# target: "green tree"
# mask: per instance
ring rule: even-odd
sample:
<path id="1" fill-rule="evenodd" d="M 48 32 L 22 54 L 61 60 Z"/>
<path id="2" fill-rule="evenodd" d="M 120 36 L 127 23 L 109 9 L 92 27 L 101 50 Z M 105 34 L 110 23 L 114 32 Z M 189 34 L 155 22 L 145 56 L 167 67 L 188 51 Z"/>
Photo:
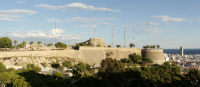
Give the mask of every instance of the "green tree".
<path id="1" fill-rule="evenodd" d="M 62 66 L 69 68 L 73 67 L 72 66 L 72 65 L 71 61 L 67 60 L 66 59 L 63 63 L 62 61 Z"/>
<path id="2" fill-rule="evenodd" d="M 1 61 L 0 63 L 0 73 L 4 72 L 5 70 L 6 72 L 6 68 L 5 66 Z"/>
<path id="3" fill-rule="evenodd" d="M 59 79 L 63 79 L 64 77 L 65 76 L 61 74 L 63 73 L 58 72 L 54 72 L 53 76 L 56 80 Z"/>
<path id="4" fill-rule="evenodd" d="M 26 51 L 26 46 L 25 48 L 26 44 L 26 41 L 24 41 L 20 44 L 22 44 L 24 49 L 24 46 Z"/>
<path id="5" fill-rule="evenodd" d="M 146 48 L 150 48 L 150 46 L 148 45 L 146 45 Z"/>
<path id="6" fill-rule="evenodd" d="M 79 62 L 79 63 L 74 66 L 78 69 L 76 70 L 79 70 L 81 72 L 88 70 L 86 69 L 86 65 L 82 62 Z"/>
<path id="7" fill-rule="evenodd" d="M 0 48 L 11 48 L 12 46 L 12 40 L 10 38 L 6 37 L 2 37 L 1 39 L 0 37 Z"/>
<path id="8" fill-rule="evenodd" d="M 132 48 L 134 46 L 135 47 L 133 43 L 130 43 L 130 48 Z"/>
<path id="9" fill-rule="evenodd" d="M 61 42 L 58 42 L 55 44 L 56 48 L 63 48 L 63 49 L 67 48 L 67 45 Z"/>
<path id="10" fill-rule="evenodd" d="M 47 44 L 48 47 L 53 46 L 53 45 L 54 44 L 51 43 Z"/>
<path id="11" fill-rule="evenodd" d="M 41 71 L 41 68 L 38 66 L 33 65 L 35 64 L 27 64 L 26 67 L 28 71 L 33 71 L 37 72 L 37 73 Z"/>
<path id="12" fill-rule="evenodd" d="M 150 48 L 153 48 L 153 45 L 150 45 Z"/>
<path id="13" fill-rule="evenodd" d="M 57 68 L 60 67 L 60 64 L 58 60 L 57 59 L 55 63 L 54 60 L 51 65 L 53 68 Z"/>
<path id="14" fill-rule="evenodd" d="M 134 63 L 139 63 L 142 58 L 141 56 L 136 54 L 135 52 L 134 54 L 133 54 L 130 56 Z"/>
<path id="15" fill-rule="evenodd" d="M 143 56 L 142 60 L 145 64 L 152 63 L 154 62 L 149 58 L 145 57 L 144 58 Z"/>
<path id="16" fill-rule="evenodd" d="M 14 40 L 15 48 L 16 51 L 16 44 L 19 42 L 16 40 Z"/>
<path id="17" fill-rule="evenodd" d="M 116 45 L 118 48 L 122 46 L 120 45 Z"/>
<path id="18" fill-rule="evenodd" d="M 91 46 L 91 41 L 89 41 L 87 45 L 90 46 Z"/>
<path id="19" fill-rule="evenodd" d="M 45 61 L 43 64 L 44 67 L 47 67 L 48 65 Z"/>
<path id="20" fill-rule="evenodd" d="M 108 45 L 108 47 L 111 47 L 111 45 Z"/>
<path id="21" fill-rule="evenodd" d="M 36 43 L 38 44 L 38 48 L 40 48 L 40 46 L 42 43 L 43 42 L 39 41 Z"/>
<path id="22" fill-rule="evenodd" d="M 160 46 L 160 45 L 156 45 L 156 46 L 159 50 Z"/>
<path id="23" fill-rule="evenodd" d="M 144 49 L 148 48 L 146 47 L 148 46 L 143 46 Z"/>
<path id="24" fill-rule="evenodd" d="M 35 43 L 32 41 L 29 43 L 32 49 L 32 45 Z"/>
<path id="25" fill-rule="evenodd" d="M 155 45 L 152 45 L 152 48 L 155 49 Z"/>

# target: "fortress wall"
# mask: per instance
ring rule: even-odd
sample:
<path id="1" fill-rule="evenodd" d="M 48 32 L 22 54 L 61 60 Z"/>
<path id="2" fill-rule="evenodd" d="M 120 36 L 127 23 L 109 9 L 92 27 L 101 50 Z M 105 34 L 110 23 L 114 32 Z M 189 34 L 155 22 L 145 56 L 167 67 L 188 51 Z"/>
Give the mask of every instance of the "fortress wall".
<path id="1" fill-rule="evenodd" d="M 21 56 L 57 56 L 68 57 L 75 58 L 79 58 L 79 56 L 80 52 L 77 50 L 53 50 L 49 51 L 24 51 L 10 52 L 0 52 L 0 58 L 6 57 Z"/>
<path id="2" fill-rule="evenodd" d="M 91 64 L 96 63 L 98 65 L 100 64 L 101 60 L 106 58 L 106 53 L 114 52 L 113 53 L 113 55 L 109 57 L 119 60 L 122 58 L 128 58 L 130 54 L 137 53 L 135 54 L 141 55 L 141 49 L 137 48 L 116 48 L 100 47 L 79 47 L 80 53 L 82 54 L 80 54 L 83 60 L 85 60 L 85 62 L 87 62 Z"/>
<path id="3" fill-rule="evenodd" d="M 165 62 L 163 51 L 163 49 L 149 49 L 143 50 L 139 48 L 118 48 L 100 47 L 85 47 L 81 46 L 80 45 L 79 50 L 60 50 L 42 51 L 26 51 L 8 52 L 0 52 L 0 58 L 10 57 L 17 56 L 47 56 L 52 57 L 56 56 L 59 57 L 63 57 L 78 58 L 86 62 L 91 64 L 96 63 L 96 65 L 99 65 L 101 61 L 101 60 L 106 58 L 106 53 L 114 52 L 113 53 L 113 55 L 109 57 L 119 60 L 122 58 L 128 58 L 130 54 L 131 54 L 135 53 L 142 56 L 143 57 L 147 57 L 151 58 L 154 63 L 156 63 L 161 64 Z"/>
<path id="4" fill-rule="evenodd" d="M 163 50 L 164 49 L 143 49 L 142 52 L 142 56 L 145 57 L 151 58 L 151 59 L 153 62 L 153 64 L 163 64 L 165 61 Z"/>

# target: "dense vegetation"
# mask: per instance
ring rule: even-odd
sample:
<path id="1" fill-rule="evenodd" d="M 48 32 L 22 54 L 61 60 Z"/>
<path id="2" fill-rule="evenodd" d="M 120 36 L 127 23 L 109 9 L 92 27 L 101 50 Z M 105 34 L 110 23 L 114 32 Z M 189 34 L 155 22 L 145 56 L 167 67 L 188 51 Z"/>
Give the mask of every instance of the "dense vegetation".
<path id="1" fill-rule="evenodd" d="M 63 48 L 63 49 L 67 48 L 67 45 L 61 42 L 58 42 L 55 44 L 56 48 Z"/>
<path id="2" fill-rule="evenodd" d="M 7 37 L 4 37 L 0 38 L 0 48 L 12 48 L 12 40 Z"/>

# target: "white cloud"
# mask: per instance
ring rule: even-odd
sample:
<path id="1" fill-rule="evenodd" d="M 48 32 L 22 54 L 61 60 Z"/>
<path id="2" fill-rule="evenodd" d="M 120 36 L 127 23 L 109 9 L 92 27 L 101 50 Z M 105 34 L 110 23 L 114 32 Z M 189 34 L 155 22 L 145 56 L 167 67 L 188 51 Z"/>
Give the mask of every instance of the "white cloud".
<path id="1" fill-rule="evenodd" d="M 96 22 L 96 24 L 100 24 L 111 25 L 115 25 L 117 24 L 112 24 L 105 22 Z"/>
<path id="2" fill-rule="evenodd" d="M 5 18 L 0 18 L 0 21 L 29 21 L 27 20 L 23 20 L 17 19 Z"/>
<path id="3" fill-rule="evenodd" d="M 200 18 L 197 19 L 200 20 Z"/>
<path id="4" fill-rule="evenodd" d="M 142 23 L 138 23 L 136 24 L 140 26 L 153 25 L 160 25 L 158 23 L 152 22 L 140 22 Z"/>
<path id="5" fill-rule="evenodd" d="M 88 35 L 90 33 L 86 32 L 81 32 L 78 34 L 84 35 Z"/>
<path id="6" fill-rule="evenodd" d="M 185 22 L 192 22 L 194 20 L 185 20 Z"/>
<path id="7" fill-rule="evenodd" d="M 88 22 L 93 21 L 96 20 L 94 21 L 103 20 L 109 20 L 107 21 L 118 20 L 115 18 L 98 18 L 94 17 L 90 18 L 76 17 L 70 18 L 71 21 L 75 21 L 84 22 Z"/>
<path id="8" fill-rule="evenodd" d="M 12 14 L 0 14 L 0 18 L 21 18 L 23 16 Z"/>
<path id="9" fill-rule="evenodd" d="M 54 21 L 58 22 L 62 22 L 63 21 L 56 19 L 58 18 L 52 18 L 42 17 L 46 19 L 46 21 L 51 22 L 56 22 Z"/>
<path id="10" fill-rule="evenodd" d="M 160 33 L 167 32 L 178 32 L 178 30 L 170 30 L 164 29 L 160 29 L 153 27 L 146 27 L 146 29 L 143 29 L 136 32 L 136 33 L 143 34 L 147 34 L 156 35 L 160 35 Z"/>
<path id="11" fill-rule="evenodd" d="M 37 31 L 25 31 L 27 32 L 23 31 L 18 31 L 20 30 L 15 31 L 11 31 L 5 32 L 2 34 L 0 34 L 0 36 L 15 38 L 22 39 L 34 39 L 34 38 L 38 40 L 45 39 L 55 39 L 55 29 L 50 30 L 49 32 Z M 67 32 L 62 29 L 56 29 L 56 38 L 59 40 L 79 40 L 80 38 L 80 36 L 75 34 L 70 34 L 66 35 L 65 32 Z"/>
<path id="12" fill-rule="evenodd" d="M 21 18 L 25 16 L 26 15 L 31 15 L 37 13 L 36 11 L 26 10 L 12 9 L 14 10 L 0 10 L 0 21 L 27 21 L 29 20 L 19 19 L 20 18 Z"/>
<path id="13" fill-rule="evenodd" d="M 97 27 L 94 25 L 75 25 L 75 27 L 95 27 L 93 26 Z"/>
<path id="14" fill-rule="evenodd" d="M 70 4 L 69 4 L 61 6 L 55 6 L 44 4 L 36 5 L 34 6 L 38 7 L 50 10 L 68 10 L 77 11 L 82 10 L 97 11 L 108 11 L 121 12 L 120 10 L 116 10 L 107 8 L 96 7 L 89 5 L 88 6 L 84 4 L 80 3 L 72 3 Z"/>
<path id="15" fill-rule="evenodd" d="M 138 25 L 125 25 L 125 27 L 132 28 Z M 124 28 L 124 25 L 123 26 Z"/>
<path id="16" fill-rule="evenodd" d="M 36 11 L 26 10 L 15 9 L 11 10 L 0 10 L 0 14 L 32 14 L 30 15 L 37 13 Z"/>
<path id="17" fill-rule="evenodd" d="M 25 3 L 27 2 L 19 1 L 16 3 Z"/>
<path id="18" fill-rule="evenodd" d="M 168 16 L 164 15 L 162 16 L 151 16 L 151 18 L 155 18 L 160 19 L 160 21 L 166 22 L 171 21 L 176 22 L 180 22 L 184 20 L 186 20 L 186 18 L 171 18 Z"/>
<path id="19" fill-rule="evenodd" d="M 171 25 L 168 23 L 164 23 L 164 25 Z"/>

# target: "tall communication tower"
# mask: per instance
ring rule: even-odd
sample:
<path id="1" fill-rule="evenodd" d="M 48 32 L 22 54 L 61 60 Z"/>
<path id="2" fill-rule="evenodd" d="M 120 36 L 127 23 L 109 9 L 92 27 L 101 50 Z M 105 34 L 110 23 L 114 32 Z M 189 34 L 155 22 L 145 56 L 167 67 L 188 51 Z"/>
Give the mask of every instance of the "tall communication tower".
<path id="1" fill-rule="evenodd" d="M 56 43 L 56 19 L 55 21 L 55 45 Z"/>
<path id="2" fill-rule="evenodd" d="M 133 46 L 134 44 L 134 28 L 133 30 Z"/>
<path id="3" fill-rule="evenodd" d="M 94 20 L 94 45 L 96 48 L 96 29 L 95 22 L 95 18 Z"/>
<path id="4" fill-rule="evenodd" d="M 124 24 L 124 49 L 125 47 L 125 22 Z"/>
<path id="5" fill-rule="evenodd" d="M 113 27 L 112 29 L 112 48 L 113 46 Z"/>

